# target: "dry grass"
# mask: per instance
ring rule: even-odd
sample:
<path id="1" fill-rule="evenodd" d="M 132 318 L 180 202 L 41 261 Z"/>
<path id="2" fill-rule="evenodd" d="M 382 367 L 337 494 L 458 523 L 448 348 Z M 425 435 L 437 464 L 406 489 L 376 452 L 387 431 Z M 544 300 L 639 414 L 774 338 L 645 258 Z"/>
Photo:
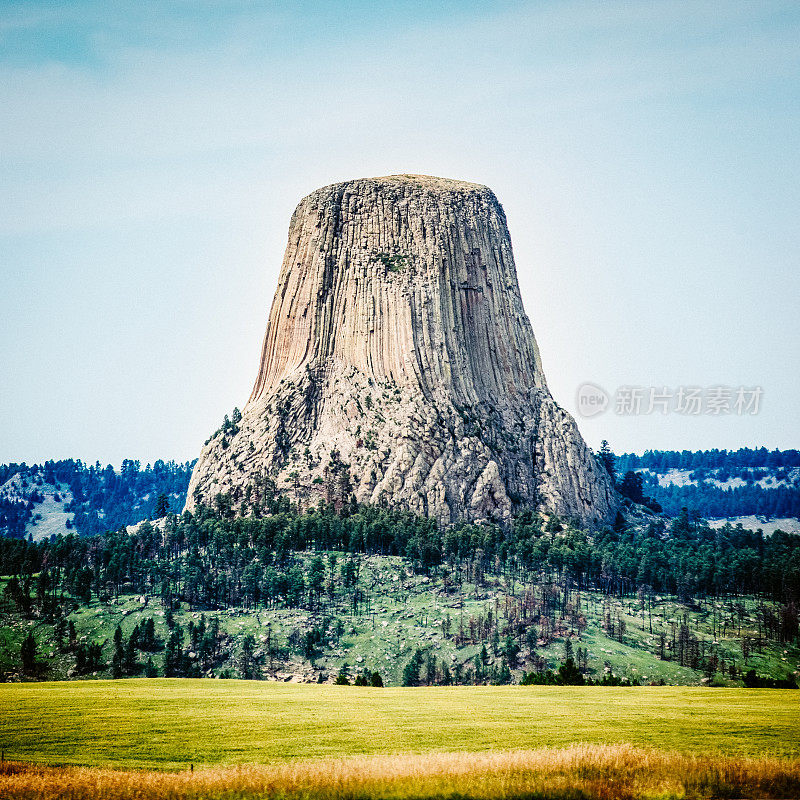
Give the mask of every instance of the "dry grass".
<path id="1" fill-rule="evenodd" d="M 485 753 L 449 753 L 320 760 L 272 766 L 218 767 L 173 773 L 149 771 L 121 771 L 83 767 L 51 767 L 7 761 L 0 771 L 0 796 L 6 800 L 96 800 L 107 798 L 118 800 L 234 800 L 248 798 L 279 798 L 283 800 L 366 800 L 370 797 L 403 800 L 430 798 L 501 800 L 544 798 L 551 800 L 607 800 L 643 798 L 800 798 L 800 759 L 726 757 L 678 754 L 624 745 L 575 745 L 567 748 Z"/>

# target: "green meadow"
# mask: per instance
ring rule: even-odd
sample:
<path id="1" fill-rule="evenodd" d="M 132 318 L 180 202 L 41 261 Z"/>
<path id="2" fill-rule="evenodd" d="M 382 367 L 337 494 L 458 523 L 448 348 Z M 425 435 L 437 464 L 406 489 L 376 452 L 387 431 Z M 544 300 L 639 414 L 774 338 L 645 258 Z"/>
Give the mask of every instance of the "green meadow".
<path id="1" fill-rule="evenodd" d="M 686 687 L 447 687 L 382 689 L 232 680 L 133 679 L 129 680 L 0 684 L 0 744 L 7 758 L 43 763 L 162 769 L 253 763 L 274 764 L 289 761 L 348 756 L 529 749 L 577 744 L 628 744 L 674 752 L 752 756 L 800 756 L 800 692 Z"/>

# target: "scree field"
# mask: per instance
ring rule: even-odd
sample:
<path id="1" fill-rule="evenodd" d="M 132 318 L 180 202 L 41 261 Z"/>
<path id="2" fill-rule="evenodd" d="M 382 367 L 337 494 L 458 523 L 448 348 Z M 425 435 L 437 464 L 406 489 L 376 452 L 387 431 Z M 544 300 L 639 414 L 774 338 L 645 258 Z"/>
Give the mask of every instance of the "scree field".
<path id="1" fill-rule="evenodd" d="M 672 751 L 755 756 L 799 756 L 800 747 L 800 692 L 672 687 L 502 687 L 372 688 L 283 684 L 232 680 L 135 679 L 123 681 L 7 684 L 0 686 L 0 742 L 7 758 L 43 763 L 179 770 L 193 765 L 272 764 L 296 760 L 380 754 L 529 749 L 578 743 L 609 744 L 623 743 Z"/>

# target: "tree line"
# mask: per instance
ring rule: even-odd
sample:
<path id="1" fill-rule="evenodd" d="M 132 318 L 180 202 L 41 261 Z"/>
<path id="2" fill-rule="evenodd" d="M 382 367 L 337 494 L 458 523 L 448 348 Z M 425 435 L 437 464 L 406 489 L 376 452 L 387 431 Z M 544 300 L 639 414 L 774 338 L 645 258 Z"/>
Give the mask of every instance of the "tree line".
<path id="1" fill-rule="evenodd" d="M 664 472 L 669 469 L 677 469 L 686 470 L 727 468 L 732 469 L 745 467 L 749 468 L 764 467 L 773 470 L 783 467 L 800 467 L 800 451 L 795 449 L 770 451 L 764 447 L 759 448 L 741 448 L 737 450 L 714 449 L 699 451 L 689 451 L 647 450 L 641 455 L 626 453 L 617 457 L 619 470 L 624 472 L 630 469 L 647 469 L 657 472 Z"/>
<path id="2" fill-rule="evenodd" d="M 756 612 L 758 635 L 742 641 L 743 663 L 769 641 L 790 642 L 797 638 L 800 600 L 800 538 L 778 532 L 771 537 L 730 525 L 714 530 L 685 510 L 668 525 L 660 518 L 644 528 L 619 525 L 590 532 L 572 521 L 525 511 L 508 527 L 461 524 L 441 531 L 433 520 L 395 510 L 366 506 L 321 507 L 301 513 L 274 497 L 278 512 L 245 518 L 230 516 L 226 500 L 182 515 L 169 515 L 160 529 L 146 521 L 134 533 L 112 532 L 88 538 L 73 534 L 38 543 L 0 537 L 0 562 L 8 576 L 2 599 L 17 611 L 53 624 L 59 648 L 75 653 L 77 675 L 110 668 L 114 676 L 147 675 L 202 676 L 234 660 L 240 677 L 258 677 L 296 653 L 311 663 L 344 633 L 341 610 L 354 616 L 367 614 L 386 588 L 372 588 L 360 577 L 362 555 L 402 555 L 406 570 L 435 577 L 444 592 L 455 598 L 499 581 L 507 593 L 481 612 L 444 617 L 441 633 L 460 647 L 475 645 L 482 648 L 472 663 L 451 665 L 428 653 L 412 660 L 402 679 L 409 684 L 509 682 L 511 669 L 531 667 L 529 681 L 562 682 L 575 675 L 565 659 L 565 673 L 548 675 L 538 649 L 556 640 L 579 636 L 587 625 L 589 589 L 607 599 L 592 609 L 608 636 L 625 642 L 626 624 L 620 600 L 634 596 L 657 641 L 657 655 L 685 666 L 735 677 L 742 667 L 721 657 L 713 645 L 694 634 L 687 620 L 677 620 L 664 630 L 652 631 L 653 594 L 673 594 L 686 604 L 705 597 L 724 599 L 732 614 L 712 616 L 713 629 L 723 637 L 746 617 L 744 595 L 763 598 Z M 135 592 L 166 610 L 167 636 L 156 636 L 151 618 L 127 633 L 115 633 L 111 661 L 98 642 L 77 642 L 69 614 L 83 604 Z M 313 612 L 314 624 L 296 629 L 283 639 L 257 643 L 248 634 L 235 641 L 221 630 L 214 615 L 182 628 L 172 617 L 180 606 L 205 613 L 223 609 L 303 608 Z M 572 663 L 582 676 L 587 673 L 586 651 L 578 648 Z"/>
<path id="3" fill-rule="evenodd" d="M 490 524 L 457 524 L 442 531 L 432 519 L 397 510 L 366 506 L 340 509 L 324 506 L 301 513 L 286 509 L 259 517 L 237 517 L 202 505 L 195 512 L 169 516 L 163 531 L 146 522 L 133 533 L 108 532 L 88 538 L 70 535 L 39 543 L 0 537 L 0 562 L 23 606 L 32 592 L 60 588 L 87 602 L 93 596 L 153 592 L 185 602 L 192 608 L 293 606 L 318 604 L 332 581 L 344 591 L 355 587 L 353 553 L 404 556 L 420 574 L 443 568 L 451 582 L 479 581 L 485 572 L 518 580 L 532 572 L 547 572 L 560 582 L 567 578 L 579 588 L 595 587 L 618 596 L 635 593 L 640 585 L 683 598 L 726 595 L 754 595 L 784 602 L 800 602 L 800 538 L 778 531 L 770 536 L 728 524 L 715 530 L 685 509 L 671 522 L 656 518 L 645 529 L 619 524 L 592 532 L 571 521 L 524 511 L 507 527 Z M 315 551 L 340 553 L 335 580 L 321 557 L 303 572 L 295 554 Z"/>
<path id="4" fill-rule="evenodd" d="M 53 499 L 64 504 L 64 510 L 74 515 L 66 525 L 85 537 L 137 523 L 142 519 L 162 516 L 168 509 L 179 510 L 183 508 L 194 462 L 179 463 L 159 460 L 143 467 L 139 461 L 125 459 L 118 471 L 110 465 L 88 465 L 79 460 L 68 459 L 56 461 L 50 460 L 41 465 L 13 464 L 0 465 L 0 485 L 18 474 L 22 498 L 0 497 L 0 535 L 24 537 L 26 527 L 36 513 L 36 506 L 43 501 L 44 484 L 66 488 L 63 496 L 56 491 Z"/>
<path id="5" fill-rule="evenodd" d="M 792 479 L 792 472 L 800 463 L 800 455 L 796 450 L 776 451 L 742 449 L 731 452 L 723 450 L 699 451 L 647 451 L 641 456 L 630 454 L 616 456 L 605 439 L 597 456 L 598 461 L 608 472 L 620 494 L 629 501 L 643 505 L 655 512 L 676 516 L 684 506 L 708 519 L 754 515 L 773 517 L 800 517 L 800 480 Z M 660 486 L 658 475 L 673 469 L 691 470 L 690 479 L 694 482 L 683 486 L 675 483 Z M 746 482 L 741 486 L 720 486 L 712 481 L 724 482 L 736 476 Z M 763 486 L 756 481 L 769 475 L 783 484 Z"/>

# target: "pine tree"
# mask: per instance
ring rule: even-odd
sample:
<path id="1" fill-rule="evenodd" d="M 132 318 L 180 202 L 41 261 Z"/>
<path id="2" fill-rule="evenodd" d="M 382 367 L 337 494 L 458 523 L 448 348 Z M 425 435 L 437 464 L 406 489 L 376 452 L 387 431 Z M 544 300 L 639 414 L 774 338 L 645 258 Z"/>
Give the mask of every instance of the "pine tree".
<path id="1" fill-rule="evenodd" d="M 75 670 L 76 674 L 85 674 L 87 671 L 87 655 L 86 648 L 81 644 L 76 651 L 76 661 Z"/>
<path id="2" fill-rule="evenodd" d="M 310 602 L 315 605 L 318 603 L 324 586 L 325 576 L 325 566 L 321 557 L 317 556 L 312 561 L 309 568 L 308 577 L 308 589 Z"/>
<path id="3" fill-rule="evenodd" d="M 335 680 L 335 685 L 350 685 L 350 682 L 348 672 L 348 666 L 345 662 L 340 669 L 338 674 Z"/>
<path id="4" fill-rule="evenodd" d="M 557 678 L 559 683 L 563 685 L 583 685 L 585 681 L 583 676 L 576 666 L 572 658 L 568 658 L 559 668 Z"/>
<path id="5" fill-rule="evenodd" d="M 420 682 L 420 670 L 423 664 L 423 655 L 421 650 L 417 649 L 411 659 L 405 667 L 402 676 L 402 686 L 418 686 Z"/>
<path id="6" fill-rule="evenodd" d="M 29 631 L 21 646 L 21 654 L 22 672 L 29 675 L 33 674 L 36 668 L 36 643 L 32 633 Z"/>
<path id="7" fill-rule="evenodd" d="M 86 663 L 88 672 L 96 672 L 102 667 L 102 649 L 99 643 L 94 642 L 89 645 L 87 659 Z"/>
<path id="8" fill-rule="evenodd" d="M 254 656 L 255 646 L 255 639 L 250 633 L 243 637 L 239 660 L 239 668 L 240 676 L 244 679 L 254 679 L 260 677 Z"/>
<path id="9" fill-rule="evenodd" d="M 613 483 L 616 479 L 616 457 L 612 451 L 607 440 L 603 439 L 601 443 L 601 448 L 598 456 L 602 465 L 606 470 Z"/>
<path id="10" fill-rule="evenodd" d="M 564 644 L 565 661 L 573 660 L 573 648 L 571 640 L 568 638 L 566 638 Z"/>
<path id="11" fill-rule="evenodd" d="M 183 665 L 183 653 L 182 649 L 183 633 L 179 625 L 175 625 L 166 644 L 164 656 L 164 673 L 165 677 L 173 677 L 182 675 Z"/>
<path id="12" fill-rule="evenodd" d="M 508 635 L 505 642 L 504 653 L 505 658 L 508 663 L 509 667 L 516 667 L 520 648 L 516 641 L 509 635 Z"/>
<path id="13" fill-rule="evenodd" d="M 141 624 L 138 645 L 140 649 L 151 652 L 157 649 L 157 644 L 155 636 L 154 618 L 150 617 Z"/>
<path id="14" fill-rule="evenodd" d="M 381 675 L 376 671 L 371 674 L 369 680 L 370 686 L 375 687 L 383 687 L 384 685 Z"/>
<path id="15" fill-rule="evenodd" d="M 623 496 L 627 497 L 636 503 L 641 503 L 644 501 L 643 486 L 643 481 L 641 473 L 629 470 L 625 474 L 618 487 L 619 491 Z"/>
<path id="16" fill-rule="evenodd" d="M 156 518 L 160 519 L 164 517 L 168 514 L 170 506 L 168 498 L 166 494 L 162 492 L 158 496 L 156 504 Z"/>
<path id="17" fill-rule="evenodd" d="M 132 631 L 125 649 L 124 664 L 124 670 L 127 675 L 133 675 L 137 673 L 139 669 L 139 665 L 137 659 L 137 652 L 139 645 L 139 627 L 137 624 Z"/>
<path id="18" fill-rule="evenodd" d="M 114 653 L 112 659 L 112 675 L 115 679 L 123 677 L 124 672 L 125 650 L 124 648 L 121 627 L 118 625 L 114 634 Z"/>
<path id="19" fill-rule="evenodd" d="M 536 654 L 535 650 L 537 643 L 538 636 L 535 627 L 532 625 L 527 628 L 525 637 L 526 643 L 529 653 L 529 658 L 533 659 Z"/>
<path id="20" fill-rule="evenodd" d="M 442 685 L 448 686 L 452 684 L 453 680 L 449 667 L 446 663 L 443 663 L 442 668 L 442 676 L 441 681 Z"/>
<path id="21" fill-rule="evenodd" d="M 501 668 L 498 674 L 495 682 L 500 685 L 505 685 L 511 683 L 512 677 L 508 664 L 505 658 L 502 661 Z"/>
<path id="22" fill-rule="evenodd" d="M 437 676 L 437 659 L 435 654 L 432 653 L 428 655 L 425 663 L 426 671 L 426 685 L 435 685 Z"/>
<path id="23" fill-rule="evenodd" d="M 480 655 L 475 655 L 474 660 L 474 679 L 476 684 L 480 683 L 483 681 L 485 674 L 485 668 L 482 660 Z"/>

